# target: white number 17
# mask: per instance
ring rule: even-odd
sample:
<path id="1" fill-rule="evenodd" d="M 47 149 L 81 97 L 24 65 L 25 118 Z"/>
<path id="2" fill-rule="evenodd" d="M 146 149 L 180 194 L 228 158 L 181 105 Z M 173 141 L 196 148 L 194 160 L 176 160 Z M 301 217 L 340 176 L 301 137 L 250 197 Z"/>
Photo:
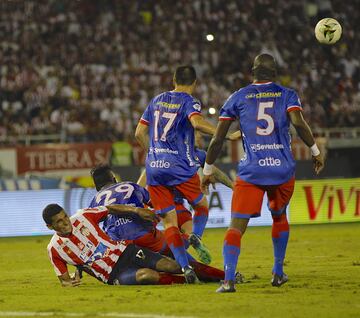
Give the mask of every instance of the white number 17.
<path id="1" fill-rule="evenodd" d="M 177 115 L 177 113 L 174 113 L 164 112 L 161 117 L 169 119 L 165 126 L 162 134 L 160 138 L 161 141 L 166 141 L 166 136 L 172 125 Z M 154 113 L 155 120 L 154 135 L 154 140 L 157 141 L 158 141 L 158 127 L 160 116 L 160 111 L 158 110 L 157 109 Z"/>

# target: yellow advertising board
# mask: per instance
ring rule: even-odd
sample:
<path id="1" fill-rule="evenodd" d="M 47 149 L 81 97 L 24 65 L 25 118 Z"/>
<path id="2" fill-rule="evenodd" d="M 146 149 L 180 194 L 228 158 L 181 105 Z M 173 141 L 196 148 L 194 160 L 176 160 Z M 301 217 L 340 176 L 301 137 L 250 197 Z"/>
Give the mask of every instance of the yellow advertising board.
<path id="1" fill-rule="evenodd" d="M 360 178 L 355 178 L 351 179 L 335 179 L 296 181 L 295 190 L 290 203 L 290 224 L 333 223 L 338 222 L 347 222 L 360 221 Z"/>

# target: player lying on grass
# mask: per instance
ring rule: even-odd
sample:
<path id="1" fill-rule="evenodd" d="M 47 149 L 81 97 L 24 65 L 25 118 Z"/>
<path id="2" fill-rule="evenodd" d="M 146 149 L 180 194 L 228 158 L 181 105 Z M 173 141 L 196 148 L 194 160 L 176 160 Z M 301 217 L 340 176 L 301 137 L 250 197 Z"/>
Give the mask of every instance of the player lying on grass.
<path id="1" fill-rule="evenodd" d="M 172 256 L 172 254 L 166 242 L 163 232 L 156 228 L 156 222 L 149 221 L 145 220 L 134 213 L 130 213 L 123 215 L 108 215 L 103 223 L 103 228 L 108 235 L 114 240 L 133 240 L 135 244 L 141 247 L 145 247 L 153 251 Z M 90 203 L 90 207 L 95 207 L 99 205 L 107 205 L 116 204 L 143 207 L 149 203 L 149 194 L 146 189 L 137 184 L 129 182 L 123 182 L 117 183 L 114 175 L 110 167 L 106 165 L 100 165 L 91 170 L 91 175 L 98 192 Z M 191 255 L 187 253 L 188 260 L 193 267 L 200 280 L 205 281 L 218 281 L 224 278 L 224 271 L 198 263 Z M 188 246 L 187 236 L 183 236 L 186 245 Z"/>
<path id="2" fill-rule="evenodd" d="M 120 205 L 103 206 L 95 208 L 78 210 L 76 214 L 69 218 L 62 207 L 56 204 L 49 204 L 43 211 L 43 218 L 48 228 L 56 232 L 53 236 L 47 248 L 51 262 L 62 286 L 67 287 L 72 287 L 80 285 L 80 278 L 78 273 L 72 278 L 68 271 L 67 264 L 77 266 L 85 267 L 87 271 L 104 283 L 112 285 L 119 284 L 127 285 L 140 284 L 161 284 L 184 283 L 185 279 L 181 276 L 173 275 L 166 273 L 181 274 L 181 268 L 174 260 L 144 248 L 140 248 L 130 241 L 124 240 L 120 241 L 112 240 L 97 224 L 110 215 L 122 215 L 126 213 L 135 213 L 145 220 L 152 222 L 155 216 L 153 212 L 147 209 L 136 207 Z"/>
<path id="3" fill-rule="evenodd" d="M 195 206 L 193 207 L 195 212 L 193 218 L 191 213 L 184 205 L 184 196 L 179 192 L 175 188 L 173 192 L 174 196 L 175 208 L 177 214 L 178 226 L 182 233 L 189 236 L 189 244 L 192 245 L 198 254 L 200 259 L 203 263 L 208 264 L 211 262 L 211 255 L 205 245 L 203 245 L 201 240 L 191 239 L 195 236 L 201 239 L 208 219 L 208 214 L 201 214 L 201 211 L 197 211 Z M 232 182 L 226 174 L 216 167 L 214 167 L 214 176 L 217 182 L 219 182 L 232 189 L 233 185 Z M 206 152 L 195 147 L 195 156 L 196 164 L 199 168 L 204 166 L 206 156 Z M 146 187 L 146 173 L 144 169 L 137 182 L 141 187 Z"/>

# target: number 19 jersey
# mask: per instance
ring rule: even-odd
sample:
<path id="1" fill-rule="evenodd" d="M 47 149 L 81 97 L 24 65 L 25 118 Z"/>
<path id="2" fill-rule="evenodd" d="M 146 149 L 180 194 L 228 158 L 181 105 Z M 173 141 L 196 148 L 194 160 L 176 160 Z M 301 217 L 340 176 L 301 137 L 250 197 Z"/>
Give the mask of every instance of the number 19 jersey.
<path id="1" fill-rule="evenodd" d="M 147 107 L 140 121 L 141 123 L 149 126 L 149 149 L 146 160 L 146 165 L 147 183 L 150 185 L 160 185 L 171 186 L 180 184 L 185 182 L 193 176 L 196 172 L 197 168 L 194 151 L 194 130 L 189 119 L 194 115 L 201 115 L 201 106 L 198 100 L 197 100 L 187 93 L 170 91 L 162 93 L 154 98 Z"/>
<path id="2" fill-rule="evenodd" d="M 296 110 L 301 110 L 301 104 L 296 92 L 290 89 L 274 83 L 268 82 L 269 83 L 253 84 L 249 85 L 232 94 L 221 109 L 219 120 L 232 120 L 239 119 L 242 133 L 244 150 L 245 154 L 239 163 L 238 170 L 238 176 L 243 180 L 250 183 L 260 185 L 278 185 L 287 182 L 295 174 L 295 162 L 291 150 L 291 143 L 289 131 L 290 120 L 287 113 Z"/>

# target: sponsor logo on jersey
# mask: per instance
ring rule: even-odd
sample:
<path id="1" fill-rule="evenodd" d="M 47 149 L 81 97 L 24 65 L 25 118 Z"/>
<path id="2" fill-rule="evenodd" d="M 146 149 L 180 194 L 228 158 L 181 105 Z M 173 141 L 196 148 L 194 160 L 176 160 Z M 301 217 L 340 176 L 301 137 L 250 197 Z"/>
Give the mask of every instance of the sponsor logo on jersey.
<path id="1" fill-rule="evenodd" d="M 278 144 L 275 143 L 271 144 L 250 144 L 250 147 L 253 153 L 254 152 L 265 150 L 277 150 L 284 149 L 284 145 L 282 144 Z"/>
<path id="2" fill-rule="evenodd" d="M 115 225 L 115 226 L 119 226 L 127 224 L 133 222 L 133 220 L 128 218 L 120 218 L 116 220 Z"/>
<path id="3" fill-rule="evenodd" d="M 277 158 L 269 157 L 265 157 L 267 158 L 261 159 L 258 162 L 259 166 L 280 166 L 281 164 L 281 160 Z"/>
<path id="4" fill-rule="evenodd" d="M 180 153 L 176 150 L 173 150 L 168 148 L 164 148 L 150 147 L 149 150 L 149 154 L 157 153 L 155 154 L 162 153 L 178 155 Z"/>
<path id="5" fill-rule="evenodd" d="M 189 166 L 191 166 L 191 167 L 195 165 L 195 164 L 191 156 L 190 151 L 190 146 L 188 140 L 185 141 L 186 149 L 186 156 L 189 162 Z"/>
<path id="6" fill-rule="evenodd" d="M 142 249 L 139 249 L 137 253 L 136 252 L 136 257 L 144 260 L 145 259 L 145 255 Z"/>
<path id="7" fill-rule="evenodd" d="M 162 168 L 166 169 L 170 168 L 170 162 L 163 160 L 157 160 L 155 161 L 150 161 L 150 167 L 155 168 Z"/>
<path id="8" fill-rule="evenodd" d="M 158 105 L 162 107 L 165 107 L 171 109 L 175 109 L 180 108 L 181 104 L 173 104 L 160 101 L 156 103 Z"/>
<path id="9" fill-rule="evenodd" d="M 244 97 L 247 99 L 256 98 L 277 98 L 282 96 L 282 92 L 263 92 L 261 93 L 256 93 L 258 94 L 252 93 L 248 94 Z"/>

